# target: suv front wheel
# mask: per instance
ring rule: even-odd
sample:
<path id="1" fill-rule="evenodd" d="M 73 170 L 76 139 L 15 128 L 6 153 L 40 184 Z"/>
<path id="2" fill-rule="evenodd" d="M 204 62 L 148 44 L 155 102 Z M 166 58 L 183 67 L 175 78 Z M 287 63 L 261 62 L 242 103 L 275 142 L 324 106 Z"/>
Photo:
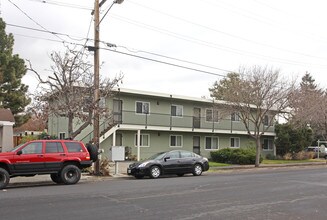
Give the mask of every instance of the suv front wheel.
<path id="1" fill-rule="evenodd" d="M 77 166 L 73 165 L 67 165 L 61 170 L 60 174 L 60 178 L 63 183 L 67 185 L 75 184 L 80 180 L 81 176 L 81 172 L 79 168 Z"/>
<path id="2" fill-rule="evenodd" d="M 5 188 L 8 184 L 10 179 L 9 173 L 7 172 L 8 171 L 2 168 L 0 168 L 0 189 L 1 189 Z"/>
<path id="3" fill-rule="evenodd" d="M 57 173 L 53 173 L 51 174 L 50 175 L 50 176 L 53 182 L 57 183 L 58 184 L 64 183 L 63 182 L 59 174 Z"/>

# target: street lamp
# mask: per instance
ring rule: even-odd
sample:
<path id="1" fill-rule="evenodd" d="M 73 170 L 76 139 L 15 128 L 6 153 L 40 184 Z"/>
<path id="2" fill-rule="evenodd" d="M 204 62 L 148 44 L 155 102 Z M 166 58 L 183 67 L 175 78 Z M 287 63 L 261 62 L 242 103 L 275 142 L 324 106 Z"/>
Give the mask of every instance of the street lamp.
<path id="1" fill-rule="evenodd" d="M 93 138 L 94 146 L 95 144 L 98 150 L 99 148 L 100 124 L 99 123 L 100 118 L 99 115 L 99 106 L 100 94 L 99 83 L 100 85 L 99 68 L 100 63 L 99 60 L 99 51 L 100 31 L 100 27 L 99 26 L 101 21 L 102 21 L 114 4 L 120 4 L 125 0 L 114 0 L 109 8 L 105 14 L 102 18 L 100 22 L 99 19 L 99 9 L 106 1 L 107 0 L 102 0 L 99 4 L 99 0 L 95 0 L 94 11 L 91 13 L 94 13 L 94 101 L 95 105 L 94 110 L 94 116 L 93 127 L 94 129 L 93 134 Z M 100 174 L 100 170 L 99 161 L 96 161 L 95 166 L 95 174 L 98 175 Z"/>

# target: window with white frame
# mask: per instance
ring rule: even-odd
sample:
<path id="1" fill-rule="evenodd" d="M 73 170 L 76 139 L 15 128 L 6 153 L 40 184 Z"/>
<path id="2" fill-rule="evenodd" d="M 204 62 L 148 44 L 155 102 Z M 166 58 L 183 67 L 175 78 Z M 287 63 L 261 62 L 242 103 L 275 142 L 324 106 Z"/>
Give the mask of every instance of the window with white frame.
<path id="1" fill-rule="evenodd" d="M 231 120 L 234 121 L 240 121 L 239 113 L 235 112 L 231 114 Z"/>
<path id="2" fill-rule="evenodd" d="M 230 147 L 233 148 L 239 148 L 240 146 L 240 138 L 236 137 L 232 137 L 231 139 L 230 137 Z"/>
<path id="3" fill-rule="evenodd" d="M 149 114 L 150 110 L 150 103 L 148 102 L 137 101 L 136 104 L 136 113 L 141 114 Z"/>
<path id="4" fill-rule="evenodd" d="M 263 121 L 264 126 L 269 126 L 269 117 L 270 116 L 266 115 L 264 117 L 264 123 Z"/>
<path id="5" fill-rule="evenodd" d="M 141 134 L 140 137 L 140 147 L 149 147 L 150 145 L 150 135 L 148 134 Z M 137 137 L 138 137 L 136 133 L 135 135 L 135 146 L 137 146 Z"/>
<path id="6" fill-rule="evenodd" d="M 172 105 L 171 108 L 171 116 L 182 117 L 183 115 L 183 106 L 181 105 Z"/>
<path id="7" fill-rule="evenodd" d="M 265 138 L 264 141 L 263 146 L 263 150 L 268 151 L 272 151 L 273 149 L 274 144 L 274 140 L 271 138 L 267 139 L 269 138 Z"/>
<path id="8" fill-rule="evenodd" d="M 208 150 L 214 150 L 219 149 L 219 138 L 217 137 L 205 137 L 205 149 Z"/>
<path id="9" fill-rule="evenodd" d="M 183 136 L 181 135 L 170 135 L 170 147 L 182 147 L 183 143 Z"/>
<path id="10" fill-rule="evenodd" d="M 219 120 L 219 113 L 217 109 L 215 109 L 209 108 L 211 109 L 206 109 L 206 121 L 209 122 L 218 122 Z"/>

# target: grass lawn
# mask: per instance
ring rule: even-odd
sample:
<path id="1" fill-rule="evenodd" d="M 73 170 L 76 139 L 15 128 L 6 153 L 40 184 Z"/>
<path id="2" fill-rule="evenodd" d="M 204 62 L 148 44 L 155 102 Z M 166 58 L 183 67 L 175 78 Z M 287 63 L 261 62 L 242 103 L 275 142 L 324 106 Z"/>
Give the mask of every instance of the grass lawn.
<path id="1" fill-rule="evenodd" d="M 295 163 L 299 163 L 316 162 L 324 162 L 327 160 L 323 159 L 315 159 L 299 160 L 270 160 L 264 159 L 262 162 L 262 164 L 284 164 Z"/>
<path id="2" fill-rule="evenodd" d="M 270 160 L 264 159 L 261 164 L 282 164 L 299 163 L 316 162 L 326 162 L 326 160 L 324 159 L 316 159 L 298 160 Z M 212 167 L 221 167 L 233 165 L 231 164 L 220 163 L 209 161 L 209 166 Z"/>
<path id="3" fill-rule="evenodd" d="M 230 166 L 231 164 L 220 163 L 209 161 L 209 166 L 212 167 L 217 167 Z"/>

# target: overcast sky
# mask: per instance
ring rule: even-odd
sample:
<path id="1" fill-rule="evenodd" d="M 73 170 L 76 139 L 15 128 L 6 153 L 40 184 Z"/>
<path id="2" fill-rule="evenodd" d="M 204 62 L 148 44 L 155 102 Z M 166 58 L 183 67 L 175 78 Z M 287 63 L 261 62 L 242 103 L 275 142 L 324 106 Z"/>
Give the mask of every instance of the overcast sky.
<path id="1" fill-rule="evenodd" d="M 300 78 L 308 71 L 322 88 L 327 88 L 327 54 L 326 1 L 320 0 L 197 0 L 126 0 L 121 4 L 115 4 L 100 24 L 100 39 L 104 42 L 118 46 L 110 49 L 105 43 L 101 43 L 100 60 L 104 63 L 100 71 L 103 77 L 112 77 L 121 72 L 125 75 L 122 87 L 126 88 L 198 97 L 209 96 L 208 88 L 217 80 L 221 79 L 229 71 L 237 71 L 240 66 L 266 65 L 279 69 L 286 78 Z M 84 44 L 88 38 L 86 45 L 93 46 L 93 23 L 91 12 L 94 4 L 94 0 L 0 0 L 1 16 L 7 24 L 6 33 L 13 33 L 15 40 L 14 53 L 18 53 L 22 58 L 30 60 L 35 68 L 45 77 L 49 74 L 51 63 L 48 55 L 53 51 L 65 51 L 64 43 L 73 47 L 73 43 Z M 30 71 L 24 78 L 24 83 L 29 85 L 32 92 L 36 84 L 36 77 Z M 116 52 L 121 52 L 198 70 L 192 70 L 151 61 Z M 102 7 L 101 18 L 113 1 L 108 0 Z M 58 35 L 49 32 L 65 34 Z M 106 49 L 117 50 L 113 52 Z M 91 23 L 91 29 L 87 35 Z M 45 30 L 50 32 L 36 31 Z"/>

